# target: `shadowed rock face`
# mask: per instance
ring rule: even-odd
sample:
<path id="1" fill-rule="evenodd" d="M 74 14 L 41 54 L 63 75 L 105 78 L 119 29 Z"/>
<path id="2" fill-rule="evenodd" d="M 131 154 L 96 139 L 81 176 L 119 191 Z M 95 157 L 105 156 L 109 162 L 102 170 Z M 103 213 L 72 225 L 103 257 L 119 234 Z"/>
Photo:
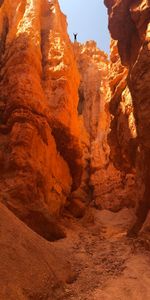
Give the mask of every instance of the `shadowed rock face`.
<path id="1" fill-rule="evenodd" d="M 13 299 L 11 300 L 19 299 L 63 299 L 65 282 L 70 278 L 71 273 L 69 264 L 65 262 L 65 258 L 62 257 L 62 251 L 57 251 L 56 253 L 55 245 L 53 245 L 38 235 L 29 228 L 4 206 L 0 204 L 1 229 L 0 232 L 0 244 L 1 248 L 0 253 L 0 262 L 1 266 L 0 271 L 0 299 Z"/>
<path id="2" fill-rule="evenodd" d="M 149 1 L 142 0 L 140 1 L 104 1 L 108 8 L 109 18 L 109 28 L 113 39 L 117 40 L 119 53 L 121 58 L 122 64 L 126 65 L 129 73 L 127 79 L 132 98 L 138 138 L 138 150 L 136 163 L 139 175 L 140 186 L 140 208 L 138 209 L 139 223 L 142 223 L 146 217 L 150 201 L 150 187 L 149 189 L 150 176 L 149 172 L 150 166 L 150 97 L 150 87 L 149 83 L 150 73 L 150 30 L 150 21 L 149 17 L 150 13 L 150 5 Z M 141 228 L 139 224 L 138 229 Z"/>
<path id="3" fill-rule="evenodd" d="M 123 0 L 121 1 L 115 0 L 113 1 L 109 0 L 105 0 L 104 2 L 108 8 L 109 18 L 109 29 L 111 33 L 113 39 L 117 40 L 118 42 L 118 49 L 123 65 L 127 65 L 133 60 L 135 60 L 138 54 L 138 48 L 141 44 L 141 41 L 139 37 L 139 33 L 133 18 L 131 10 L 132 10 L 132 6 L 136 6 L 137 7 L 141 1 L 127 0 L 128 1 Z M 138 14 L 136 17 L 138 18 Z"/>
<path id="4" fill-rule="evenodd" d="M 65 17 L 61 12 L 57 1 L 40 0 L 36 1 L 16 0 L 12 2 L 5 0 L 1 3 L 0 14 L 0 34 L 1 38 L 0 51 L 0 63 L 1 67 L 0 72 L 0 186 L 2 202 L 17 214 L 22 220 L 27 221 L 30 225 L 29 216 L 32 220 L 32 214 L 38 218 L 40 211 L 46 219 L 47 211 L 52 215 L 58 215 L 65 204 L 67 198 L 71 191 L 79 186 L 82 172 L 82 164 L 81 160 L 82 154 L 79 139 L 78 118 L 77 114 L 79 75 L 77 69 L 71 44 L 67 34 Z"/>
<path id="5" fill-rule="evenodd" d="M 1 7 L 4 1 L 5 0 L 0 0 L 0 7 Z"/>

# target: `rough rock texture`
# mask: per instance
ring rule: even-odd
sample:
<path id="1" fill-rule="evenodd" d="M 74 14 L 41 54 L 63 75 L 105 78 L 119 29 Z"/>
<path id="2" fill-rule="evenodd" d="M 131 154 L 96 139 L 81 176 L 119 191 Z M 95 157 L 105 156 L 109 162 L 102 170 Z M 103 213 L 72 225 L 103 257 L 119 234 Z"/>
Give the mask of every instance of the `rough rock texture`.
<path id="1" fill-rule="evenodd" d="M 120 58 L 118 54 L 118 49 L 115 41 L 112 39 L 111 46 L 111 53 L 110 58 L 111 62 L 110 69 L 110 79 L 111 98 L 109 108 L 112 115 L 111 126 L 110 124 L 111 130 L 108 137 L 109 143 L 111 147 L 111 157 L 113 161 L 116 168 L 125 172 L 130 172 L 135 173 L 136 146 L 137 148 L 137 135 L 133 107 L 132 97 L 127 83 L 128 69 L 121 64 Z"/>
<path id="2" fill-rule="evenodd" d="M 110 18 L 110 27 L 114 40 L 118 40 L 119 58 L 116 42 L 112 42 L 111 65 L 104 53 L 97 48 L 95 42 L 89 42 L 83 45 L 76 43 L 72 45 L 66 32 L 66 19 L 60 10 L 58 0 L 2 0 L 0 4 L 0 197 L 0 300 L 25 300 L 108 299 L 112 298 L 140 300 L 144 293 L 144 299 L 149 300 L 149 287 L 143 292 L 144 287 L 150 284 L 149 258 L 143 248 L 150 249 L 149 234 L 149 217 L 146 224 L 141 226 L 147 214 L 149 206 L 150 159 L 149 128 L 149 55 L 148 42 L 149 30 L 146 31 L 149 15 L 149 3 L 144 1 L 106 1 L 109 8 Z M 136 198 L 133 190 L 135 167 L 139 170 L 142 185 L 140 191 L 144 196 L 139 212 L 139 218 L 133 229 L 137 232 L 142 226 L 143 239 L 136 240 L 139 246 L 126 236 L 128 230 L 135 218 L 133 210 L 123 206 L 133 206 Z M 142 255 L 137 254 L 138 246 L 143 247 Z M 107 107 L 110 107 L 112 118 Z M 109 132 L 109 146 L 107 139 Z M 101 210 L 96 208 L 107 208 Z M 51 242 L 57 240 L 55 244 Z"/>
<path id="3" fill-rule="evenodd" d="M 106 164 L 107 156 L 108 148 L 107 150 L 106 136 L 108 128 L 108 120 L 109 116 L 105 111 L 105 107 L 107 100 L 108 78 L 108 67 L 109 65 L 106 54 L 98 49 L 94 41 L 90 41 L 82 45 L 82 44 L 77 43 L 74 44 L 74 51 L 78 66 L 81 78 L 79 89 L 79 94 L 78 113 L 80 122 L 81 134 L 81 139 L 84 151 L 85 164 L 84 171 L 82 179 L 82 186 L 79 187 L 88 195 L 85 197 L 84 193 L 80 195 L 90 200 L 92 196 L 93 198 L 94 187 L 91 181 L 91 175 L 96 169 L 96 164 L 98 164 L 98 167 L 103 163 L 99 160 L 104 160 L 104 164 Z M 105 150 L 102 148 L 105 147 Z"/>
<path id="4" fill-rule="evenodd" d="M 80 193 L 75 192 L 74 194 L 80 197 L 88 198 L 93 201 L 98 208 L 104 208 L 116 211 L 125 206 L 134 206 L 134 193 L 133 188 L 134 180 L 132 175 L 128 175 L 126 176 L 123 169 L 119 168 L 119 172 L 112 164 L 113 155 L 119 158 L 117 151 L 118 151 L 118 144 L 114 146 L 113 152 L 112 150 L 110 154 L 110 148 L 107 139 L 110 128 L 111 117 L 108 108 L 112 90 L 119 80 L 118 69 L 110 72 L 110 64 L 106 54 L 98 49 L 95 42 L 90 41 L 82 45 L 78 43 L 74 43 L 74 49 L 81 78 L 79 89 L 79 98 L 78 111 L 82 126 L 87 132 L 87 136 L 82 133 L 81 136 L 85 142 L 83 146 L 85 155 L 85 166 L 82 180 L 82 184 L 80 187 Z M 112 73 L 111 84 L 111 91 L 109 85 L 109 78 Z M 121 119 L 118 135 L 120 137 L 121 125 Z M 112 134 L 116 136 L 116 127 Z M 87 196 L 82 192 L 83 190 L 87 192 Z M 117 162 L 120 164 L 121 159 Z M 129 138 L 127 132 L 127 140 Z M 128 141 L 124 143 L 130 143 Z"/>
<path id="5" fill-rule="evenodd" d="M 54 245 L 45 240 L 30 229 L 11 212 L 4 206 L 0 203 L 0 216 L 1 220 L 0 239 L 0 297 L 1 300 L 5 300 L 9 299 L 14 300 L 45 299 L 63 299 L 64 290 L 65 284 L 71 276 L 71 270 L 69 264 L 62 255 L 61 250 L 57 250 Z"/>
<path id="6" fill-rule="evenodd" d="M 94 199 L 97 206 L 117 210 L 131 202 L 126 193 L 125 185 L 122 179 L 122 173 L 114 168 L 109 157 L 110 151 L 107 140 L 110 123 L 110 115 L 108 111 L 108 102 L 110 98 L 110 91 L 108 83 L 109 63 L 106 54 L 97 48 L 95 42 L 88 42 L 83 45 L 76 43 L 72 46 L 67 33 L 67 26 L 65 17 L 61 12 L 57 1 L 29 1 L 17 0 L 12 3 L 6 0 L 1 3 L 0 14 L 0 33 L 1 37 L 0 52 L 0 62 L 1 66 L 0 77 L 0 146 L 0 165 L 1 169 L 0 184 L 2 202 L 12 210 L 31 227 L 39 233 L 38 223 L 46 222 L 47 225 L 56 221 L 48 217 L 50 215 L 59 216 L 68 199 L 75 199 L 78 204 L 80 199 L 87 203 Z M 64 234 L 60 230 L 60 237 Z M 32 219 L 41 220 L 36 222 Z"/>
<path id="7" fill-rule="evenodd" d="M 72 190 L 75 190 L 79 186 L 82 172 L 82 164 L 81 160 L 82 154 L 81 147 L 79 141 L 79 127 L 77 111 L 78 99 L 78 95 L 79 75 L 75 60 L 71 42 L 70 41 L 67 32 L 67 25 L 65 17 L 61 12 L 57 1 L 52 1 L 49 3 L 41 1 L 43 8 L 42 15 L 41 38 L 42 55 L 43 75 L 42 73 L 44 91 L 50 108 L 50 122 L 52 129 L 52 133 L 54 136 L 58 150 L 68 164 L 72 178 L 73 178 Z"/>
<path id="8" fill-rule="evenodd" d="M 20 218 L 28 223 L 32 223 L 32 214 L 39 217 L 39 211 L 45 219 L 48 212 L 52 215 L 58 215 L 65 203 L 70 191 L 78 187 L 80 183 L 80 179 L 82 171 L 82 165 L 81 158 L 82 154 L 79 139 L 79 134 L 77 114 L 78 91 L 79 77 L 70 41 L 67 34 L 65 17 L 60 11 L 58 1 L 38 0 L 34 1 L 20 0 L 11 1 L 5 0 L 1 2 L 0 13 L 0 34 L 1 38 L 0 51 L 0 63 L 1 67 L 0 72 L 0 179 L 1 201 L 17 214 Z"/>
<path id="9" fill-rule="evenodd" d="M 150 2 L 145 0 L 137 1 L 115 1 L 106 0 L 105 3 L 108 7 L 109 19 L 109 28 L 113 39 L 117 40 L 118 48 L 122 64 L 128 68 L 128 77 L 127 79 L 132 98 L 137 131 L 138 147 L 136 163 L 140 185 L 139 191 L 140 201 L 139 208 L 137 212 L 138 216 L 138 221 L 133 231 L 138 231 L 146 217 L 150 206 L 150 139 L 150 88 L 149 84 L 150 68 L 149 69 L 150 61 L 150 48 L 149 44 L 150 40 Z"/>

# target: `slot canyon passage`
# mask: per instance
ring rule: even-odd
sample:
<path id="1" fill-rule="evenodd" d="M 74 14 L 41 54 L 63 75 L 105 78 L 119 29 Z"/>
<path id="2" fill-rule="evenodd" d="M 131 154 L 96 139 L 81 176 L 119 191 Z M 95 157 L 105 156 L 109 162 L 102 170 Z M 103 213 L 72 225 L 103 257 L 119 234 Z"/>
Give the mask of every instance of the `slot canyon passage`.
<path id="1" fill-rule="evenodd" d="M 61 12 L 58 0 L 0 0 L 0 178 L 0 300 L 144 300 L 150 300 L 150 125 L 150 0 L 104 0 L 108 12 L 109 29 L 111 37 L 111 45 L 110 58 L 98 48 L 95 41 L 88 41 L 82 44 L 77 41 L 72 44 L 67 32 L 67 21 L 65 15 Z"/>

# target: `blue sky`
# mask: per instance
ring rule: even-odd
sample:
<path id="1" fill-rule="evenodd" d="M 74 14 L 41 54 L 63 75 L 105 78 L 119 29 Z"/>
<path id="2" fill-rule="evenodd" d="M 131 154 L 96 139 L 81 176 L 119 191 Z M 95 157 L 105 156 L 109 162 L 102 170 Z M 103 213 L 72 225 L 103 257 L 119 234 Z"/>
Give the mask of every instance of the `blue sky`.
<path id="1" fill-rule="evenodd" d="M 96 41 L 99 48 L 107 52 L 108 54 L 109 50 L 109 39 L 110 39 L 107 27 L 108 25 L 107 11 L 103 3 L 103 0 L 59 0 L 60 5 L 63 12 L 67 15 L 68 23 L 68 31 L 71 38 L 73 41 L 73 33 L 78 33 L 78 41 L 80 42 L 84 42 L 88 40 L 94 40 Z"/>

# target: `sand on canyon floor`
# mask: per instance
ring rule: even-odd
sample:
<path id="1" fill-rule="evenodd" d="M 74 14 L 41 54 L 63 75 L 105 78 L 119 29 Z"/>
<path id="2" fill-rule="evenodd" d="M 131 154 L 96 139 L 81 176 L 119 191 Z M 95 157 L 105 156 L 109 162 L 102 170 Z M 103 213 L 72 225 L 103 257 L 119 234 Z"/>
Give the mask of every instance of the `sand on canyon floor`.
<path id="1" fill-rule="evenodd" d="M 59 299 L 74 300 L 150 300 L 150 245 L 149 240 L 141 237 L 134 239 L 130 239 L 126 237 L 127 230 L 129 229 L 132 224 L 135 217 L 133 212 L 131 209 L 123 208 L 120 212 L 116 213 L 104 210 L 89 209 L 84 218 L 80 220 L 76 220 L 69 215 L 64 218 L 62 224 L 66 229 L 68 237 L 63 240 L 55 242 L 55 247 L 60 250 L 61 248 L 62 257 L 66 256 L 66 261 L 70 262 L 73 271 L 72 275 L 67 284 L 65 290 L 64 297 Z"/>

